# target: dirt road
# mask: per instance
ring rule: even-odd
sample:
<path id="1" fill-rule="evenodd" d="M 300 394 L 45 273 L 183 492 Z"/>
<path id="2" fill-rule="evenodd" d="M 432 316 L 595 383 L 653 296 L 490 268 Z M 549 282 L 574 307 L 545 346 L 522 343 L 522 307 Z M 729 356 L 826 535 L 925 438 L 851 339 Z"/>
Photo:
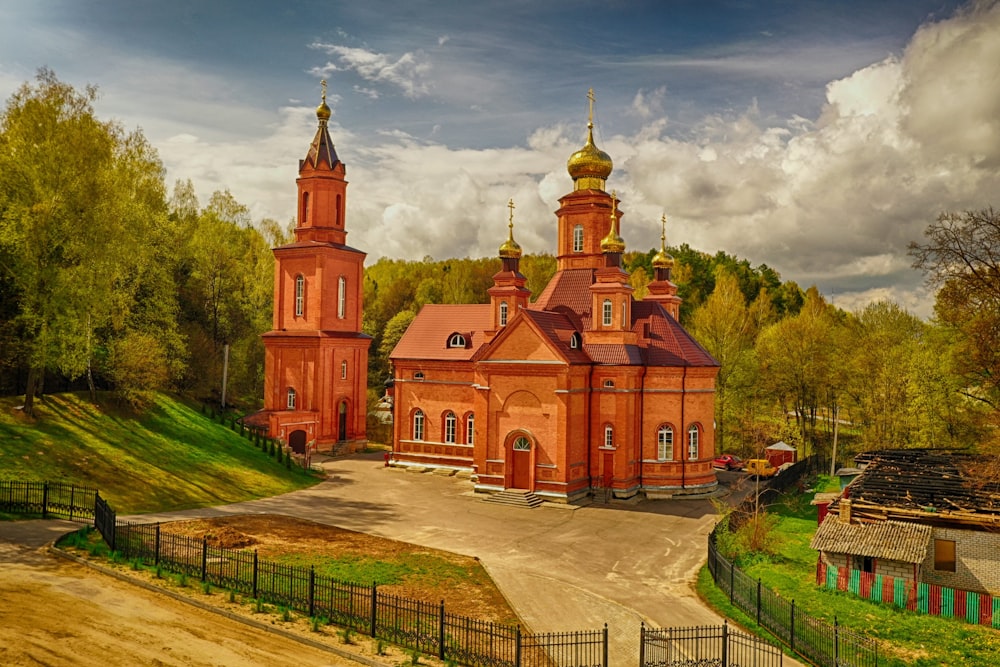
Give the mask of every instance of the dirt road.
<path id="1" fill-rule="evenodd" d="M 357 667 L 358 663 L 244 625 L 117 580 L 48 554 L 43 545 L 65 532 L 79 528 L 79 524 L 60 521 L 37 522 L 0 522 L 0 664 L 7 666 L 36 665 L 59 666 L 96 665 L 107 667 L 146 665 L 208 666 L 275 666 L 328 665 Z"/>

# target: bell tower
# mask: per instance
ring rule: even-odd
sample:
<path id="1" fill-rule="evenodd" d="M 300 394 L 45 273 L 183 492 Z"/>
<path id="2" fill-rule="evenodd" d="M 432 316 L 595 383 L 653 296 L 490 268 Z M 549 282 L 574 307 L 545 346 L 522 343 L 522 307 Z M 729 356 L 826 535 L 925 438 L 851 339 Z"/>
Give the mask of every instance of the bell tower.
<path id="1" fill-rule="evenodd" d="M 305 158 L 299 162 L 297 219 L 294 242 L 274 249 L 275 263 L 273 329 L 263 335 L 265 346 L 265 387 L 264 406 L 270 436 L 282 439 L 297 452 L 305 453 L 307 445 L 323 450 L 339 445 L 354 450 L 366 444 L 367 361 L 370 337 L 362 332 L 364 252 L 346 245 L 346 167 L 338 157 L 327 127 L 332 112 L 326 101 L 326 84 L 323 80 L 322 102 L 316 109 L 318 127 Z"/>

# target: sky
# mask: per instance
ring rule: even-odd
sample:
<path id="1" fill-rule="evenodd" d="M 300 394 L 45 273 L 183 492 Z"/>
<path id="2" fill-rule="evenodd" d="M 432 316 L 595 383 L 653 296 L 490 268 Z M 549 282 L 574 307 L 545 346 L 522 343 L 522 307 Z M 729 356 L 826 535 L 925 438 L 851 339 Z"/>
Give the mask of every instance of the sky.
<path id="1" fill-rule="evenodd" d="M 330 133 L 348 173 L 348 244 L 367 252 L 369 264 L 382 256 L 405 259 L 494 256 L 507 234 L 508 199 L 515 200 L 515 237 L 527 253 L 555 252 L 558 199 L 573 189 L 565 161 L 586 140 L 587 89 L 594 89 L 595 140 L 616 164 L 607 184 L 621 198 L 621 233 L 631 251 L 659 245 L 661 215 L 667 215 L 667 245 L 685 244 L 713 254 L 719 250 L 772 268 L 804 288 L 813 285 L 838 306 L 854 311 L 878 299 L 891 299 L 924 318 L 932 314 L 933 296 L 906 251 L 940 213 L 1000 205 L 1000 2 L 939 0 L 523 0 L 267 1 L 261 0 L 0 0 L 0 97 L 5 100 L 43 65 L 74 86 L 99 87 L 98 114 L 143 132 L 158 151 L 170 185 L 190 178 L 204 206 L 213 191 L 227 189 L 259 219 L 291 220 L 295 210 L 297 167 L 315 131 L 321 79 L 329 81 Z"/>

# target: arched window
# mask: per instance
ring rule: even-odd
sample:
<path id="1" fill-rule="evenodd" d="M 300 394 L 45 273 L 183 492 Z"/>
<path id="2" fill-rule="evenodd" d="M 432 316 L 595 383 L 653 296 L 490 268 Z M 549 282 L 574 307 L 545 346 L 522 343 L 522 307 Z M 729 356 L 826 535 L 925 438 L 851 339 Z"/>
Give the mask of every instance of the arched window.
<path id="1" fill-rule="evenodd" d="M 341 379 L 347 379 L 348 362 L 345 359 L 341 364 Z"/>
<path id="2" fill-rule="evenodd" d="M 346 310 L 346 277 L 341 276 L 338 281 L 338 318 L 343 319 L 345 318 Z"/>
<path id="3" fill-rule="evenodd" d="M 627 315 L 627 302 L 623 300 L 621 306 L 621 327 L 626 329 L 628 328 Z"/>
<path id="4" fill-rule="evenodd" d="M 466 436 L 465 440 L 468 445 L 474 445 L 474 413 L 469 412 L 466 418 Z"/>
<path id="5" fill-rule="evenodd" d="M 611 299 L 605 299 L 603 302 L 603 326 L 611 326 L 613 317 L 613 307 Z"/>
<path id="6" fill-rule="evenodd" d="M 448 348 L 462 348 L 466 347 L 466 340 L 463 335 L 458 333 L 453 333 L 448 342 Z"/>
<path id="7" fill-rule="evenodd" d="M 657 458 L 662 461 L 671 460 L 673 452 L 673 429 L 668 425 L 662 425 L 657 432 Z"/>
<path id="8" fill-rule="evenodd" d="M 584 230 L 582 225 L 576 225 L 573 230 L 573 252 L 583 252 Z"/>
<path id="9" fill-rule="evenodd" d="M 444 421 L 444 441 L 447 443 L 456 443 L 456 432 L 457 420 L 455 414 L 450 411 L 446 413 Z"/>
<path id="10" fill-rule="evenodd" d="M 302 208 L 301 221 L 303 225 L 307 224 L 309 219 L 309 201 L 310 195 L 308 192 L 304 192 L 302 199 Z"/>
<path id="11" fill-rule="evenodd" d="M 287 391 L 286 406 L 288 410 L 296 410 L 296 393 L 295 389 L 290 387 Z"/>
<path id="12" fill-rule="evenodd" d="M 342 225 L 342 196 L 338 194 L 336 198 L 335 221 L 336 226 L 339 227 Z"/>
<path id="13" fill-rule="evenodd" d="M 295 316 L 300 317 L 304 315 L 304 295 L 305 281 L 304 276 L 300 274 L 295 278 Z"/>
<path id="14" fill-rule="evenodd" d="M 614 438 L 613 427 L 610 425 L 606 425 L 604 429 L 604 447 L 614 447 Z"/>
<path id="15" fill-rule="evenodd" d="M 605 379 L 602 385 L 606 388 L 614 388 L 615 384 L 614 380 L 610 379 Z"/>
<path id="16" fill-rule="evenodd" d="M 506 301 L 500 302 L 499 308 L 500 326 L 506 326 L 508 318 L 508 305 Z"/>
<path id="17" fill-rule="evenodd" d="M 416 380 L 423 380 L 425 376 L 423 372 L 419 371 L 418 371 L 413 374 L 413 378 Z"/>
<path id="18" fill-rule="evenodd" d="M 419 409 L 414 412 L 413 419 L 413 424 L 412 435 L 413 439 L 419 441 L 424 439 L 424 413 Z"/>
<path id="19" fill-rule="evenodd" d="M 570 349 L 578 349 L 581 345 L 581 335 L 577 332 L 573 332 L 570 339 Z"/>
<path id="20" fill-rule="evenodd" d="M 698 425 L 692 425 L 688 431 L 688 460 L 696 460 L 699 456 L 699 437 L 700 431 Z"/>

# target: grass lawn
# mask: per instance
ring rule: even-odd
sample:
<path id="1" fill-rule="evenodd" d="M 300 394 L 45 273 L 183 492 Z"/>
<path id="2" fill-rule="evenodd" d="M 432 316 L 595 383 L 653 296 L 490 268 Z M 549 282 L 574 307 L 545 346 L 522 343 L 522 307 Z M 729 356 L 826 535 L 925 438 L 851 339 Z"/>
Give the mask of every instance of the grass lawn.
<path id="1" fill-rule="evenodd" d="M 120 514 L 173 510 L 215 505 L 280 494 L 312 485 L 320 478 L 293 466 L 291 471 L 254 447 L 252 443 L 200 413 L 199 408 L 162 394 L 151 409 L 139 417 L 108 403 L 95 407 L 84 394 L 47 395 L 44 401 L 36 402 L 36 417 L 32 421 L 14 408 L 21 403 L 19 397 L 0 397 L 0 479 L 54 481 L 96 487 Z"/>
<path id="2" fill-rule="evenodd" d="M 835 615 L 840 624 L 865 635 L 883 640 L 888 653 L 884 664 L 880 646 L 880 665 L 991 667 L 1000 664 L 1000 631 L 959 621 L 927 616 L 860 599 L 848 593 L 822 589 L 814 585 L 817 555 L 808 545 L 816 527 L 816 508 L 808 504 L 812 494 L 792 495 L 782 504 L 770 508 L 779 517 L 775 532 L 778 538 L 778 548 L 775 557 L 749 559 L 739 565 L 749 576 L 761 579 L 763 585 L 796 602 L 796 609 L 832 623 Z M 705 567 L 699 580 L 699 589 L 707 600 L 741 623 L 753 628 L 754 622 L 739 612 L 731 613 L 727 598 L 717 590 Z"/>

